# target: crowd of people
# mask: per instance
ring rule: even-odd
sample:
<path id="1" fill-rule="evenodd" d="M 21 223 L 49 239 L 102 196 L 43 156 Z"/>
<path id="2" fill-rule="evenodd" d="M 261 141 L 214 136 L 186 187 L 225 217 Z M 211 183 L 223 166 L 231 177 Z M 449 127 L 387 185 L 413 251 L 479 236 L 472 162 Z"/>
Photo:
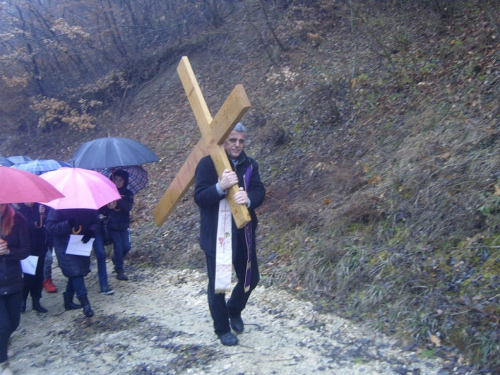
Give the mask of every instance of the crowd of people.
<path id="1" fill-rule="evenodd" d="M 12 334 L 20 324 L 21 313 L 27 312 L 27 297 L 31 295 L 32 309 L 40 314 L 49 312 L 41 303 L 43 289 L 50 293 L 59 291 L 52 281 L 52 264 L 54 251 L 59 266 L 67 281 L 66 287 L 63 293 L 63 302 L 65 310 L 81 309 L 86 317 L 94 316 L 88 297 L 84 278 L 90 271 L 90 256 L 70 254 L 68 250 L 71 235 L 80 235 L 82 243 L 87 244 L 93 239 L 92 246 L 97 262 L 99 280 L 102 294 L 109 295 L 115 293 L 109 285 L 106 266 L 106 255 L 103 237 L 103 226 L 109 231 L 114 254 L 112 258 L 116 273 L 116 280 L 129 280 L 124 271 L 124 258 L 131 249 L 130 234 L 130 214 L 134 201 L 132 192 L 127 188 L 128 180 L 128 173 L 122 169 L 112 172 L 110 179 L 114 182 L 121 197 L 98 210 L 84 209 L 66 209 L 56 210 L 38 203 L 28 202 L 16 204 L 0 204 L 0 375 L 10 375 L 8 356 L 8 345 Z M 21 262 L 31 256 L 36 260 L 36 266 L 32 269 Z M 75 295 L 79 303 L 74 300 Z"/>
<path id="2" fill-rule="evenodd" d="M 39 313 L 46 313 L 47 309 L 40 305 L 43 287 L 50 293 L 57 292 L 57 287 L 53 284 L 51 274 L 53 250 L 63 275 L 67 278 L 63 301 L 65 310 L 82 309 L 84 315 L 91 318 L 94 314 L 91 307 L 84 278 L 90 271 L 90 257 L 70 252 L 68 243 L 78 234 L 85 245 L 91 241 L 96 259 L 101 294 L 110 295 L 115 292 L 108 283 L 105 244 L 113 243 L 113 255 L 112 260 L 117 280 L 128 281 L 124 268 L 124 259 L 131 249 L 130 234 L 130 214 L 134 201 L 133 193 L 127 188 L 129 176 L 123 169 L 112 172 L 110 179 L 114 182 L 121 197 L 98 210 L 82 209 L 65 209 L 55 210 L 37 203 L 23 203 L 15 206 L 0 203 L 0 375 L 9 375 L 8 360 L 8 345 L 11 334 L 19 327 L 21 313 L 27 311 L 27 298 L 31 294 L 32 308 Z M 231 346 L 239 343 L 236 335 L 245 331 L 242 315 L 252 291 L 258 284 L 260 277 L 255 243 L 257 224 L 255 209 L 264 202 L 265 188 L 260 178 L 258 163 L 243 152 L 248 130 L 239 122 L 225 140 L 223 145 L 232 169 L 225 169 L 220 177 L 211 156 L 206 156 L 199 161 L 195 174 L 194 202 L 200 207 L 200 246 L 205 253 L 208 277 L 207 296 L 215 333 L 223 345 Z M 244 227 L 238 228 L 230 213 L 228 198 L 248 208 L 251 219 Z M 21 261 L 30 255 L 38 259 L 33 273 L 23 272 Z M 237 281 L 227 302 L 225 294 L 230 290 L 232 268 L 236 273 Z M 231 198 L 227 192 L 235 186 L 239 187 Z"/>

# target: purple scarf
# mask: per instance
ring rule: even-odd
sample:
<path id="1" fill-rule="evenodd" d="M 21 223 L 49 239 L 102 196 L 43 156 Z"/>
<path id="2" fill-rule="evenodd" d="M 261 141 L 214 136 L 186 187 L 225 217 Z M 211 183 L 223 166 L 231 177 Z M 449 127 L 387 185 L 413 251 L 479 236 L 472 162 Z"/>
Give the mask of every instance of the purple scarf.
<path id="1" fill-rule="evenodd" d="M 245 292 L 250 292 L 251 272 L 251 262 L 252 252 L 254 251 L 253 246 L 253 232 L 252 223 L 251 221 L 245 225 L 244 229 L 247 251 L 247 262 L 245 279 L 244 288 Z M 251 163 L 245 172 L 244 177 L 245 190 L 248 192 L 251 177 L 253 169 Z"/>

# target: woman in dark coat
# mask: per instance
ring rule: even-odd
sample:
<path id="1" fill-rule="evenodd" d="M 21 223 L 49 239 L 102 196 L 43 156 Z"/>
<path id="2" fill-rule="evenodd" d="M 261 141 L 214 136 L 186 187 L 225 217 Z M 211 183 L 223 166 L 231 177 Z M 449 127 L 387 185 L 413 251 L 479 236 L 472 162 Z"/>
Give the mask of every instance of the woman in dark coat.
<path id="1" fill-rule="evenodd" d="M 30 244 L 31 248 L 30 255 L 38 257 L 35 275 L 25 273 L 24 277 L 23 300 L 21 308 L 21 312 L 26 312 L 26 302 L 29 294 L 31 293 L 33 310 L 37 311 L 44 314 L 48 311 L 39 303 L 42 295 L 44 276 L 44 269 L 45 257 L 48 249 L 47 242 L 47 237 L 45 227 L 45 206 L 35 203 L 23 203 L 19 205 L 18 211 L 26 218 L 26 223 L 30 239 Z"/>
<path id="2" fill-rule="evenodd" d="M 58 260 L 58 264 L 61 269 L 64 276 L 68 278 L 66 290 L 63 294 L 64 298 L 64 305 L 66 310 L 78 309 L 83 307 L 83 314 L 89 317 L 94 315 L 88 299 L 84 278 L 90 271 L 90 256 L 85 256 L 66 254 L 66 252 L 71 234 L 78 234 L 83 235 L 82 242 L 86 243 L 100 231 L 100 221 L 97 210 L 85 209 L 63 209 L 61 210 L 51 210 L 48 215 L 46 225 L 47 233 L 52 236 L 54 249 Z M 75 294 L 80 301 L 81 305 L 72 302 Z"/>
<path id="3" fill-rule="evenodd" d="M 10 205 L 0 204 L 1 231 L 0 242 L 0 370 L 8 370 L 8 357 L 7 352 L 9 339 L 11 335 L 18 327 L 20 320 L 20 310 L 22 301 L 23 277 L 20 260 L 25 259 L 30 254 L 30 246 L 29 237 L 26 226 L 25 220 L 20 214 L 16 213 Z"/>

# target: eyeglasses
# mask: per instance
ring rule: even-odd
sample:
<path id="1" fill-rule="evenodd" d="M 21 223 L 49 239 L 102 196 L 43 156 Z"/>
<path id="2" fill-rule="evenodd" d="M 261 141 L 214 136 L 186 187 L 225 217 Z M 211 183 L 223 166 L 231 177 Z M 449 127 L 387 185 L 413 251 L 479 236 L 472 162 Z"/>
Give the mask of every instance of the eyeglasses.
<path id="1" fill-rule="evenodd" d="M 243 145 L 245 143 L 245 139 L 244 139 L 231 138 L 227 140 L 228 142 L 232 144 L 239 143 L 241 145 Z"/>

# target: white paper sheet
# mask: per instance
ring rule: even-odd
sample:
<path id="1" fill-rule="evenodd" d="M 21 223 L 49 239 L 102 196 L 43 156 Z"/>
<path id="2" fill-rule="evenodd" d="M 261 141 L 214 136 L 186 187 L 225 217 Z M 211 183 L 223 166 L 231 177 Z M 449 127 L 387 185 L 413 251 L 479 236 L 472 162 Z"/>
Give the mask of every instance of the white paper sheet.
<path id="1" fill-rule="evenodd" d="M 83 235 L 75 235 L 71 234 L 68 245 L 66 250 L 66 254 L 76 255 L 81 256 L 90 256 L 91 251 L 93 242 L 94 242 L 94 238 L 91 238 L 85 245 L 81 240 L 83 237 Z"/>
<path id="2" fill-rule="evenodd" d="M 22 260 L 21 261 L 21 265 L 23 273 L 29 274 L 31 275 L 35 275 L 38 260 L 38 256 L 33 256 L 31 255 L 26 258 Z"/>

